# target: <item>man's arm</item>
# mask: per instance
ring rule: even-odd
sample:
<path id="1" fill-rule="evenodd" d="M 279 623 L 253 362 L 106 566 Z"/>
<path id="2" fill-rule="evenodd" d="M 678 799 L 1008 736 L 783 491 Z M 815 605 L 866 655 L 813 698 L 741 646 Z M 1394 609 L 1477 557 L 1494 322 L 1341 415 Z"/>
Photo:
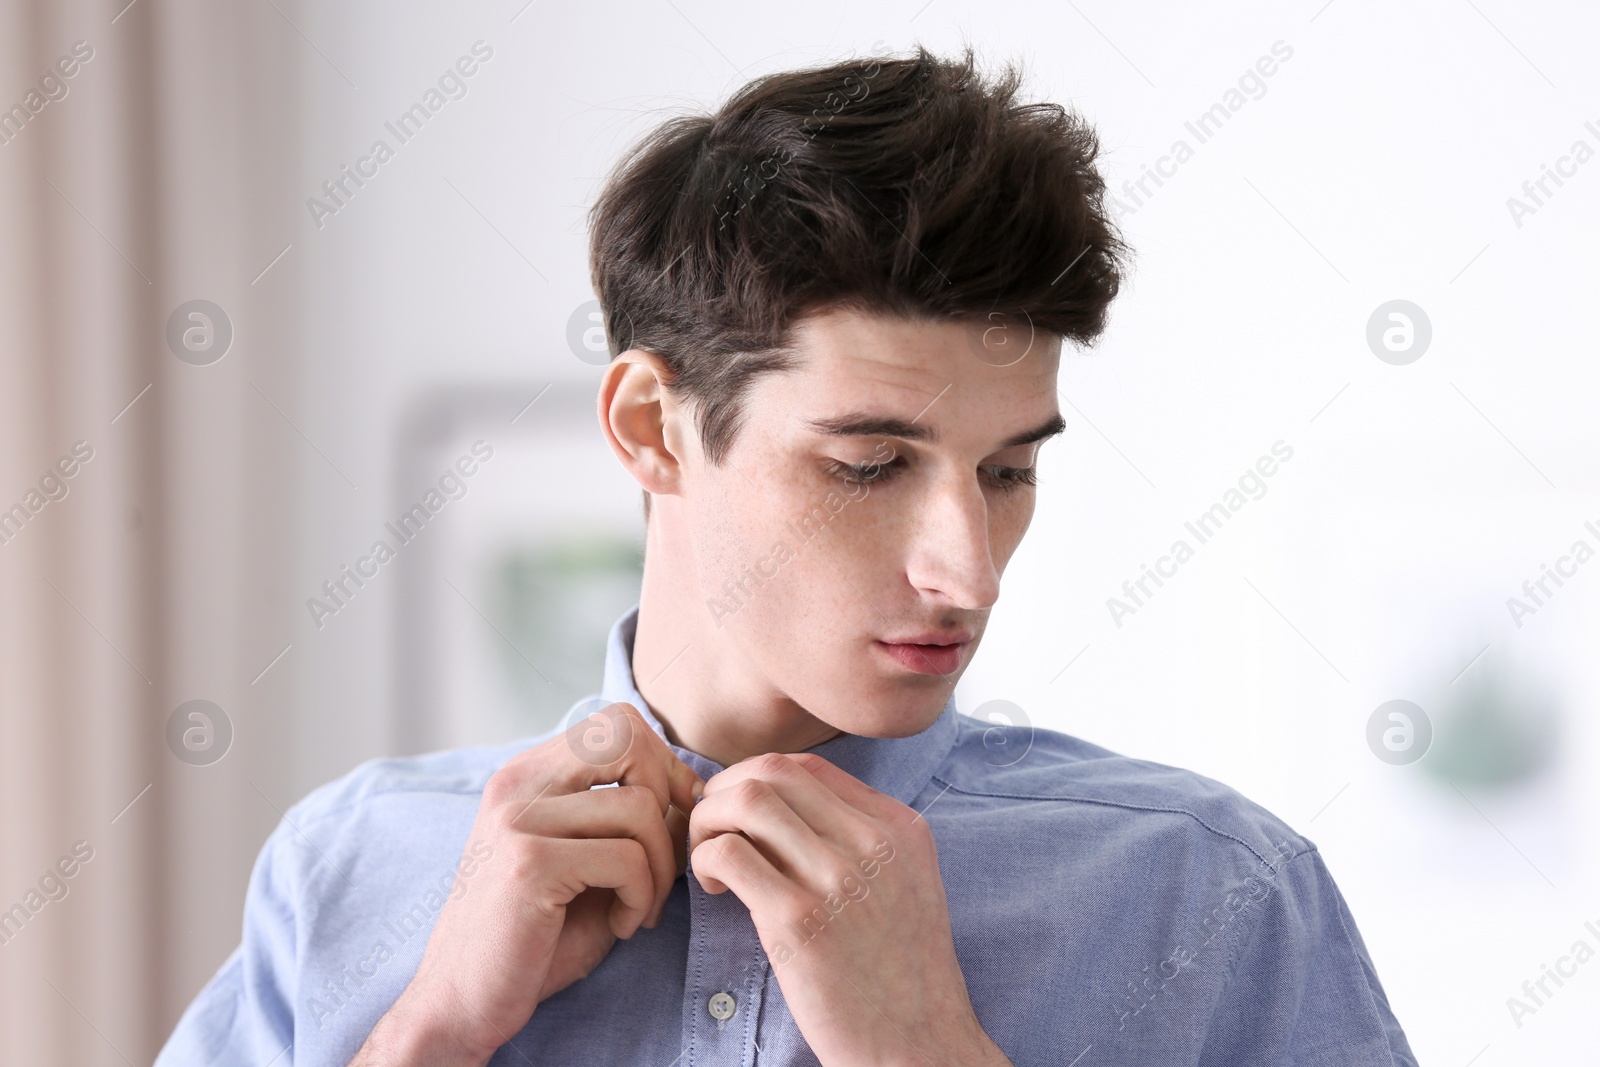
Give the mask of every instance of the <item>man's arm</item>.
<path id="1" fill-rule="evenodd" d="M 1416 1067 L 1416 1061 L 1392 1011 L 1349 911 L 1319 852 L 1313 847 L 1284 861 L 1248 932 L 1228 982 L 1213 1009 L 1198 1067 L 1234 1067 L 1241 1062 L 1301 1067 Z"/>
<path id="2" fill-rule="evenodd" d="M 367 1037 L 354 1064 L 483 1064 L 524 1026 L 540 1001 L 586 976 L 618 940 L 658 921 L 673 884 L 683 868 L 688 811 L 701 783 L 629 705 L 607 707 L 603 728 L 588 720 L 511 759 L 490 778 L 459 866 L 460 879 L 435 924 L 416 975 Z M 261 851 L 247 893 L 243 942 L 183 1015 L 157 1061 L 159 1067 L 209 1067 L 214 1064 L 272 1063 L 285 1067 L 295 1062 L 296 992 L 304 963 L 297 954 L 301 909 L 315 905 L 301 883 L 296 809 L 292 809 Z"/>
<path id="3" fill-rule="evenodd" d="M 488 780 L 462 862 L 476 867 L 472 879 L 440 912 L 415 976 L 351 1061 L 352 1065 L 479 1066 L 526 1025 L 538 1003 L 587 976 L 618 940 L 630 938 L 642 926 L 656 926 L 684 861 L 677 854 L 701 783 L 629 704 L 613 704 L 602 712 L 604 724 L 586 721 L 512 758 Z M 474 853 L 473 842 L 488 844 L 484 853 Z"/>
<path id="4" fill-rule="evenodd" d="M 887 1065 L 1010 1067 L 1008 1058 L 987 1036 L 974 1013 L 955 952 L 947 904 L 931 830 L 917 813 L 811 753 L 766 755 L 743 761 L 712 777 L 691 816 L 690 857 L 694 873 L 709 893 L 731 890 L 746 904 L 797 1026 L 824 1067 Z"/>

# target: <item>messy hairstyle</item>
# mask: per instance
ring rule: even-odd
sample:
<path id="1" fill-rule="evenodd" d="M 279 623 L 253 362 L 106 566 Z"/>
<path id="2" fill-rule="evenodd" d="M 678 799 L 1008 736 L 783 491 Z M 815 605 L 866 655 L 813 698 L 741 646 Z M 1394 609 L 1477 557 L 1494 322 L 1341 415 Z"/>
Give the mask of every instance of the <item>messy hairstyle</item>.
<path id="1" fill-rule="evenodd" d="M 709 461 L 721 462 L 740 426 L 742 394 L 755 375 L 795 366 L 791 328 L 806 313 L 838 306 L 914 319 L 1030 322 L 1033 329 L 1086 345 L 1102 332 L 1127 252 L 1106 210 L 1096 134 L 1079 115 L 1056 103 L 1018 103 L 1021 75 L 1009 65 L 992 81 L 976 70 L 970 46 L 959 59 L 942 58 L 919 46 L 908 57 L 874 57 L 766 75 L 746 84 L 714 113 L 676 117 L 657 127 L 620 159 L 590 212 L 590 267 L 612 357 L 633 347 L 655 352 L 669 366 L 671 392 L 687 401 Z"/>

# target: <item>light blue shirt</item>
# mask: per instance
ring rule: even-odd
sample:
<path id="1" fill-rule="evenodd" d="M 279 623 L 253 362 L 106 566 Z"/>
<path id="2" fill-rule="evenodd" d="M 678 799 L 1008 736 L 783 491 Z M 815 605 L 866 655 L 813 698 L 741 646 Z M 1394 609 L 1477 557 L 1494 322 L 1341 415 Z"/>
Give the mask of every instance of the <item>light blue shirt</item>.
<path id="1" fill-rule="evenodd" d="M 924 814 L 936 840 L 957 953 L 976 1014 L 989 1036 L 1019 1067 L 1255 1067 L 1416 1065 L 1346 904 L 1314 844 L 1222 784 L 1187 771 L 1126 757 L 1058 732 L 992 726 L 956 712 L 952 701 L 926 731 L 901 739 L 839 736 L 811 750 Z M 158 1067 L 344 1065 L 411 979 L 454 877 L 488 777 L 507 759 L 542 738 L 367 763 L 295 804 L 265 844 L 248 885 L 241 943 L 186 1011 L 157 1061 Z M 528 1025 L 490 1062 L 545 1067 L 742 1067 L 817 1064 L 789 1011 L 746 909 L 734 893 L 708 895 L 691 871 L 674 885 L 661 924 L 618 944 L 588 977 L 540 1004 Z M 610 631 L 602 699 L 632 702 L 661 734 L 663 730 L 634 686 L 630 656 L 637 613 L 629 612 Z M 722 768 L 694 752 L 672 749 L 704 779 Z"/>

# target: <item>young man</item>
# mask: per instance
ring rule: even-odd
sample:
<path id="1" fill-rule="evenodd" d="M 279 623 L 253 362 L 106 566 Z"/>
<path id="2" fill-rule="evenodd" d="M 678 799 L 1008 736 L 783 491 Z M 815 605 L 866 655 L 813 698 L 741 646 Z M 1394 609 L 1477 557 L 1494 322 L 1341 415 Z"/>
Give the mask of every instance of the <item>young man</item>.
<path id="1" fill-rule="evenodd" d="M 989 727 L 956 713 L 950 693 L 980 641 L 1005 566 L 1031 520 L 1038 446 L 1062 428 L 1056 386 L 1061 341 L 1092 341 L 1117 290 L 1124 251 L 1105 215 L 1093 131 L 1060 106 L 1018 104 L 1015 72 L 994 80 L 921 50 L 908 57 L 777 74 L 751 83 L 712 116 L 678 119 L 655 132 L 618 167 L 593 212 L 592 267 L 614 354 L 599 393 L 600 424 L 614 453 L 647 493 L 647 550 L 640 604 L 612 629 L 600 698 L 576 708 L 571 729 L 504 746 L 369 763 L 297 804 L 263 849 L 247 898 L 243 942 L 184 1016 L 159 1063 L 678 1065 L 1389 1065 L 1415 1063 L 1344 902 L 1313 844 L 1221 784 L 1051 732 Z"/>

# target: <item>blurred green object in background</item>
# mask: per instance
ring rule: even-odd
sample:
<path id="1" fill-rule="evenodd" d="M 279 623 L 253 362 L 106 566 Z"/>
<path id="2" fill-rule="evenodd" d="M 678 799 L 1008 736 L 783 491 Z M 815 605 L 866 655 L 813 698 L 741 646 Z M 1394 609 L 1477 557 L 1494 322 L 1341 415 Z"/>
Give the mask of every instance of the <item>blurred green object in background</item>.
<path id="1" fill-rule="evenodd" d="M 1491 651 L 1450 688 L 1447 701 L 1440 708 L 1433 748 L 1421 764 L 1435 777 L 1454 784 L 1504 789 L 1535 781 L 1554 765 L 1561 732 L 1560 701 L 1532 669 Z"/>
<path id="2" fill-rule="evenodd" d="M 518 546 L 504 552 L 492 566 L 494 622 L 517 648 L 538 650 L 537 668 L 504 642 L 496 641 L 508 686 L 513 692 L 519 732 L 536 733 L 553 728 L 574 702 L 599 690 L 604 666 L 605 639 L 616 618 L 637 603 L 642 573 L 642 547 L 634 538 L 598 529 L 567 532 L 539 543 Z"/>

